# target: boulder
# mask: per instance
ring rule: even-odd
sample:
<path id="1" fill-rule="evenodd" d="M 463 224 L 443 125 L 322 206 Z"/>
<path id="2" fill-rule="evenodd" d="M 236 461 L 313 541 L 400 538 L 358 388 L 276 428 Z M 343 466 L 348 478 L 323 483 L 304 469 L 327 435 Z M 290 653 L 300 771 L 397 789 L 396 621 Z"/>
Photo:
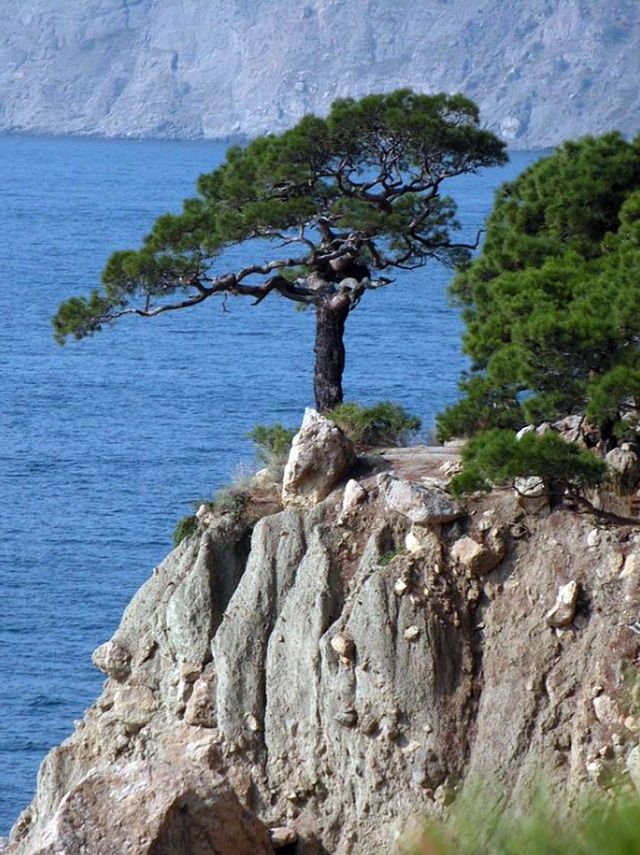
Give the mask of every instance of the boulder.
<path id="1" fill-rule="evenodd" d="M 284 472 L 282 491 L 282 500 L 284 505 L 304 508 L 312 507 L 324 499 L 353 466 L 356 460 L 355 451 L 350 440 L 338 426 L 312 409 L 307 409 L 300 429 L 293 439 L 290 453 Z"/>
<path id="2" fill-rule="evenodd" d="M 269 831 L 272 844 L 274 849 L 278 850 L 296 843 L 298 839 L 298 835 L 295 829 L 285 826 L 280 826 L 269 829 Z"/>
<path id="3" fill-rule="evenodd" d="M 458 505 L 442 490 L 436 487 L 426 487 L 420 484 L 395 477 L 382 472 L 377 479 L 379 490 L 385 504 L 388 509 L 404 515 L 416 525 L 426 526 L 432 524 L 440 524 L 454 521 L 464 515 L 464 510 Z"/>
<path id="4" fill-rule="evenodd" d="M 553 428 L 560 434 L 561 438 L 570 443 L 578 441 L 581 437 L 581 433 L 584 417 L 580 415 L 571 415 L 553 423 Z"/>
<path id="5" fill-rule="evenodd" d="M 536 475 L 517 477 L 514 483 L 514 488 L 519 495 L 528 499 L 533 498 L 547 497 L 548 493 L 547 488 L 543 479 Z"/>
<path id="6" fill-rule="evenodd" d="M 451 556 L 470 571 L 479 575 L 485 575 L 497 567 L 506 555 L 506 545 L 504 537 L 498 528 L 491 528 L 485 533 L 481 542 L 467 536 L 462 537 L 454 543 L 451 549 Z"/>
<path id="7" fill-rule="evenodd" d="M 619 723 L 620 719 L 620 713 L 614 700 L 609 695 L 602 693 L 593 698 L 592 703 L 595 716 L 598 721 L 610 727 L 612 727 Z"/>
<path id="8" fill-rule="evenodd" d="M 608 452 L 605 458 L 607 464 L 618 476 L 620 481 L 625 488 L 632 490 L 640 477 L 640 459 L 629 443 L 624 443 L 620 446 L 615 448 Z"/>
<path id="9" fill-rule="evenodd" d="M 552 609 L 546 614 L 546 622 L 548 626 L 554 628 L 566 626 L 573 621 L 575 614 L 579 590 L 578 583 L 574 580 L 572 580 L 559 588 L 556 602 Z"/>
<path id="10" fill-rule="evenodd" d="M 439 537 L 434 531 L 419 525 L 414 525 L 405 536 L 405 546 L 408 552 L 414 555 L 425 558 L 429 557 L 433 564 L 437 563 L 441 556 L 441 545 Z"/>
<path id="11" fill-rule="evenodd" d="M 131 852 L 139 855 L 206 855 L 216 852 L 238 855 L 272 855 L 274 850 L 266 827 L 242 808 L 233 790 L 219 779 L 212 781 L 202 774 L 175 768 L 166 764 L 153 764 L 146 762 L 131 762 L 104 768 L 88 775 L 66 794 L 31 855 L 57 855 L 86 852 L 92 855 L 120 855 Z M 115 821 L 104 821 L 110 816 Z"/>
<path id="12" fill-rule="evenodd" d="M 355 660 L 356 653 L 354 641 L 351 637 L 343 633 L 338 633 L 332 637 L 330 644 L 332 648 L 338 655 L 341 662 L 346 665 L 351 665 Z"/>
<path id="13" fill-rule="evenodd" d="M 514 482 L 514 488 L 518 497 L 518 504 L 526 511 L 530 513 L 535 513 L 549 507 L 549 496 L 548 489 L 544 481 L 539 476 L 533 475 L 532 476 L 520 477 L 516 478 Z"/>
<path id="14" fill-rule="evenodd" d="M 345 515 L 356 508 L 360 504 L 364 502 L 368 496 L 367 490 L 356 480 L 350 479 L 346 484 L 343 497 L 342 510 L 342 514 Z"/>

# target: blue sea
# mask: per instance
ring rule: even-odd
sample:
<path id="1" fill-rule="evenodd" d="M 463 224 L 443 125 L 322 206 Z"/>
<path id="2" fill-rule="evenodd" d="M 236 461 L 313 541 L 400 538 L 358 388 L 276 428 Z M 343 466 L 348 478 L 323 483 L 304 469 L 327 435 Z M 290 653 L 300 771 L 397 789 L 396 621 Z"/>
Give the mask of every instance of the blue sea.
<path id="1" fill-rule="evenodd" d="M 196 499 L 210 496 L 253 456 L 246 434 L 256 423 L 298 424 L 305 406 L 312 404 L 313 315 L 273 295 L 256 308 L 240 298 L 214 302 L 152 320 L 126 319 L 92 339 L 59 347 L 53 342 L 50 319 L 62 298 L 87 292 L 98 283 L 102 266 L 112 249 L 137 246 L 159 212 L 178 210 L 183 197 L 192 193 L 197 174 L 215 167 L 225 155 L 221 144 L 0 137 L 0 273 L 0 605 L 0 836 L 5 834 L 33 795 L 38 767 L 47 750 L 64 739 L 100 691 L 103 677 L 90 663 L 91 651 L 111 636 L 129 599 L 170 548 L 172 527 Z M 346 399 L 367 402 L 392 398 L 420 416 L 429 428 L 437 410 L 456 398 L 456 381 L 465 364 L 460 345 L 462 324 L 445 296 L 450 272 L 435 265 L 413 273 L 399 274 L 394 285 L 367 294 L 347 323 Z M 482 225 L 491 207 L 494 189 L 538 157 L 540 153 L 515 153 L 508 167 L 455 181 L 448 190 L 457 200 L 467 237 Z M 220 263 L 231 268 L 250 257 L 237 250 Z"/>

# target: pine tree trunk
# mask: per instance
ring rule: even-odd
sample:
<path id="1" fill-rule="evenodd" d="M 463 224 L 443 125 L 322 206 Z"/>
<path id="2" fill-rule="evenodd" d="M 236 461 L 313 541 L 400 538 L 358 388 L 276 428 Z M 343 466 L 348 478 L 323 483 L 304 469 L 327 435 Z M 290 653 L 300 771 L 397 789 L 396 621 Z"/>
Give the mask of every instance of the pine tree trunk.
<path id="1" fill-rule="evenodd" d="M 319 303 L 316 307 L 316 325 L 314 387 L 317 411 L 324 412 L 343 402 L 342 377 L 345 365 L 344 330 L 350 304 L 348 298 L 335 298 Z"/>

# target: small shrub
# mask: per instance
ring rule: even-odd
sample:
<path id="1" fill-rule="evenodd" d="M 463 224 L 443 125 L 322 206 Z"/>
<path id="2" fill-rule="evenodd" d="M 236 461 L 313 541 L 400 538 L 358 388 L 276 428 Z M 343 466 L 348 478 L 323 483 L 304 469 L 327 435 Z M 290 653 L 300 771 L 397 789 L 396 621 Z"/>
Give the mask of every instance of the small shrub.
<path id="1" fill-rule="evenodd" d="M 216 510 L 223 513 L 230 513 L 239 514 L 244 510 L 249 502 L 250 497 L 246 492 L 232 488 L 222 488 L 216 495 L 213 501 L 207 503 L 212 510 Z"/>
<path id="2" fill-rule="evenodd" d="M 407 413 L 405 409 L 399 405 L 388 401 L 383 401 L 374 405 L 366 407 L 356 403 L 343 403 L 325 413 L 327 417 L 336 423 L 349 437 L 355 445 L 360 447 L 393 446 L 404 444 L 420 429 L 421 423 L 417 417 Z"/>
<path id="3" fill-rule="evenodd" d="M 193 535 L 198 532 L 198 521 L 196 515 L 187 515 L 179 520 L 174 529 L 172 537 L 172 540 L 174 548 L 178 546 L 184 539 Z"/>
<path id="4" fill-rule="evenodd" d="M 211 511 L 239 514 L 245 509 L 250 500 L 250 496 L 246 492 L 231 488 L 221 488 L 213 499 L 191 501 L 192 506 L 197 510 L 204 504 Z M 172 541 L 175 549 L 184 539 L 193 535 L 199 531 L 199 522 L 196 515 L 187 515 L 178 521 L 172 536 Z"/>
<path id="5" fill-rule="evenodd" d="M 395 548 L 382 553 L 378 561 L 378 565 L 382 567 L 388 566 L 394 559 L 402 554 L 402 550 Z"/>
<path id="6" fill-rule="evenodd" d="M 246 437 L 253 441 L 257 458 L 263 465 L 276 469 L 284 465 L 288 457 L 291 443 L 296 431 L 285 427 L 279 423 L 271 425 L 256 425 Z"/>
<path id="7" fill-rule="evenodd" d="M 462 451 L 464 469 L 452 479 L 449 487 L 452 493 L 457 496 L 476 491 L 489 491 L 492 486 L 512 484 L 516 478 L 534 475 L 540 478 L 549 486 L 555 483 L 577 491 L 596 486 L 606 480 L 607 468 L 603 460 L 574 444 L 568 443 L 555 433 L 550 433 L 540 436 L 533 432 L 527 433 L 519 439 L 509 430 L 494 429 L 476 434 Z"/>

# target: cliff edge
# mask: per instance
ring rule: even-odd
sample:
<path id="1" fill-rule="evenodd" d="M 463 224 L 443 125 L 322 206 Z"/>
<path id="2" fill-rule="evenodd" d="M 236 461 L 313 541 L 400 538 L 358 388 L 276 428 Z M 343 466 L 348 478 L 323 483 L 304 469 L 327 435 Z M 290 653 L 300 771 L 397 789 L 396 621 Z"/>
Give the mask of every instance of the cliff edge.
<path id="1" fill-rule="evenodd" d="M 360 456 L 324 499 L 317 492 L 325 465 L 306 475 L 289 465 L 285 508 L 274 485 L 255 480 L 244 501 L 199 513 L 199 532 L 183 541 L 154 572 L 130 604 L 114 637 L 95 652 L 93 661 L 108 674 L 103 693 L 67 741 L 50 753 L 41 767 L 36 797 L 14 826 L 7 852 L 14 855 L 90 852 L 94 855 L 244 853 L 390 853 L 413 823 L 429 813 L 443 815 L 464 785 L 479 784 L 506 801 L 522 796 L 541 778 L 566 798 L 588 786 L 606 788 L 615 777 L 638 781 L 639 635 L 631 628 L 640 614 L 640 528 L 596 525 L 591 517 L 548 508 L 544 499 L 500 491 L 458 507 L 445 492 L 448 479 L 458 466 L 456 448 L 415 448 Z"/>

